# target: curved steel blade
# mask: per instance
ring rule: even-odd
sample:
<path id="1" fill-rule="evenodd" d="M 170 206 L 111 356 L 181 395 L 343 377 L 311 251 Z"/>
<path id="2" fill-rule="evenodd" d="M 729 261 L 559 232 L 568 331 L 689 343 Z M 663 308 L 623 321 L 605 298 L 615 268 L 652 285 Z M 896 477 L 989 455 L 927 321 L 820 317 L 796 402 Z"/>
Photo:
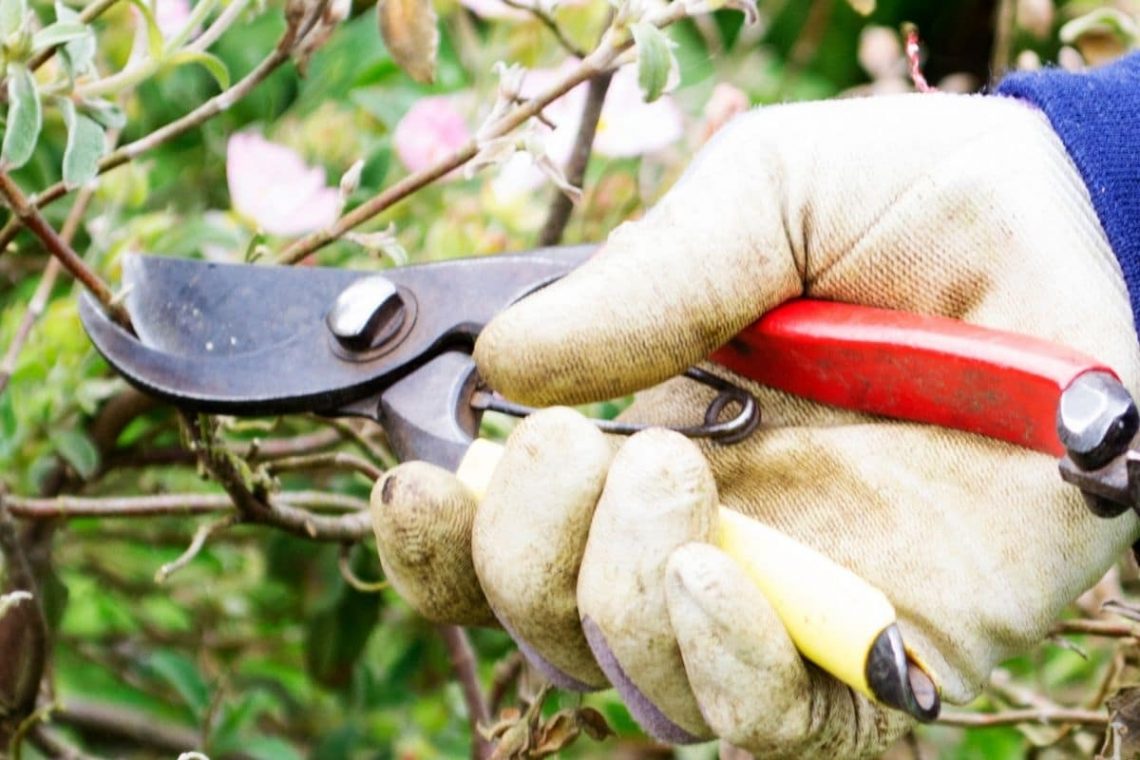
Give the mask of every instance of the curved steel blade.
<path id="1" fill-rule="evenodd" d="M 386 270 L 382 273 L 415 301 L 415 321 L 403 339 L 385 354 L 362 362 L 344 359 L 323 319 L 339 293 L 357 279 L 377 273 L 332 269 L 232 265 L 149 256 L 128 256 L 124 261 L 126 304 L 138 334 L 137 338 L 111 322 L 91 299 L 84 297 L 79 304 L 82 321 L 96 347 L 121 374 L 141 389 L 193 410 L 236 414 L 272 414 L 305 411 L 331 413 L 376 393 L 445 350 L 469 345 L 494 314 L 530 292 L 568 273 L 592 253 L 593 247 L 539 249 L 530 253 L 465 259 Z"/>

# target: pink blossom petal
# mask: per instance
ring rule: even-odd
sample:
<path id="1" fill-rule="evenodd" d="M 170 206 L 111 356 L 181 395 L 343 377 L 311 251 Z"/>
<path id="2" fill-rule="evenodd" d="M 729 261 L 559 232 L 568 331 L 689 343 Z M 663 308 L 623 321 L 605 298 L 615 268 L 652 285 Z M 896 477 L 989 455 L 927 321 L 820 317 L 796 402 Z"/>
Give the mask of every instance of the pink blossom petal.
<path id="1" fill-rule="evenodd" d="M 154 12 L 156 23 L 163 37 L 168 38 L 180 31 L 190 19 L 191 7 L 188 0 L 157 0 L 154 7 Z"/>
<path id="2" fill-rule="evenodd" d="M 461 147 L 471 139 L 471 134 L 463 117 L 452 98 L 447 96 L 420 98 L 397 124 L 393 137 L 394 148 L 401 161 L 408 170 L 414 172 L 428 168 Z"/>
<path id="3" fill-rule="evenodd" d="M 620 69 L 615 73 L 600 119 L 594 148 L 598 154 L 613 157 L 630 157 L 656 152 L 677 142 L 683 135 L 683 116 L 675 101 L 666 95 L 651 103 L 645 103 L 637 83 L 636 67 L 631 65 Z"/>
<path id="4" fill-rule="evenodd" d="M 254 131 L 232 135 L 227 146 L 227 179 L 233 208 L 270 234 L 288 236 L 303 234 L 328 226 L 338 217 L 340 202 L 337 190 L 327 186 L 323 168 L 308 166 L 296 152 L 284 146 L 266 140 Z"/>

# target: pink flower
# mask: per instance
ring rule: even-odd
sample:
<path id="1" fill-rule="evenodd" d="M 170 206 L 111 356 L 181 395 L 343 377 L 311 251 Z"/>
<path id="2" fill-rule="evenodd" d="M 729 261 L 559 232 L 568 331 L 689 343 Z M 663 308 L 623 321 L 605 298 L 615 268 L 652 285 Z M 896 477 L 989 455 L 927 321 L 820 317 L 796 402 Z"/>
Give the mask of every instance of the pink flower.
<path id="1" fill-rule="evenodd" d="M 409 171 L 416 172 L 429 167 L 461 147 L 471 139 L 471 133 L 453 98 L 446 96 L 435 96 L 419 99 L 397 124 L 393 136 L 394 148 L 400 160 Z"/>
<path id="2" fill-rule="evenodd" d="M 268 141 L 254 131 L 232 135 L 227 146 L 227 179 L 233 208 L 242 216 L 252 221 L 267 233 L 284 236 L 299 235 L 329 226 L 338 216 L 341 204 L 337 189 L 327 186 L 324 168 L 308 166 L 296 152 L 282 145 Z"/>

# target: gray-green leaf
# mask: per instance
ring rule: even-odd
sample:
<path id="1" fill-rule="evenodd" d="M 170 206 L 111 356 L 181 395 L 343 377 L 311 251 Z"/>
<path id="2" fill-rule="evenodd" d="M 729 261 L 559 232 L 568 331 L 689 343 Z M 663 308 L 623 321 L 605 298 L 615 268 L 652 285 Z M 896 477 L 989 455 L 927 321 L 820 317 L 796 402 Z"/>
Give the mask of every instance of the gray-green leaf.
<path id="1" fill-rule="evenodd" d="M 78 187 L 92 180 L 98 174 L 98 164 L 106 150 L 106 143 L 103 127 L 90 117 L 77 113 L 73 103 L 66 99 L 61 101 L 61 109 L 68 132 L 66 146 L 63 159 L 63 177 L 65 185 L 70 188 Z"/>
<path id="2" fill-rule="evenodd" d="M 0 158 L 9 168 L 19 168 L 29 160 L 34 150 L 42 125 L 42 115 L 40 97 L 35 81 L 30 71 L 23 64 L 13 64 L 8 67 L 8 91 L 9 107 Z"/>
<path id="3" fill-rule="evenodd" d="M 93 30 L 89 27 L 85 27 L 85 34 L 65 43 L 59 51 L 59 59 L 70 81 L 74 81 L 78 76 L 89 73 L 93 70 L 94 58 L 96 50 L 96 40 Z M 78 23 L 79 14 L 58 1 L 55 5 L 57 20 L 62 23 Z"/>
<path id="4" fill-rule="evenodd" d="M 28 10 L 26 0 L 0 0 L 0 34 L 6 39 L 23 27 Z"/>
<path id="5" fill-rule="evenodd" d="M 639 86 L 646 102 L 652 102 L 676 86 L 679 80 L 679 66 L 673 51 L 674 44 L 659 28 L 648 22 L 636 22 L 630 26 L 637 50 Z"/>
<path id="6" fill-rule="evenodd" d="M 119 129 L 126 125 L 126 116 L 121 107 L 109 101 L 98 99 L 85 101 L 80 104 L 80 111 L 107 129 Z"/>
<path id="7" fill-rule="evenodd" d="M 58 21 L 40 30 L 34 35 L 32 46 L 33 52 L 37 52 L 82 38 L 88 35 L 89 31 L 88 27 L 80 23 L 69 21 Z"/>

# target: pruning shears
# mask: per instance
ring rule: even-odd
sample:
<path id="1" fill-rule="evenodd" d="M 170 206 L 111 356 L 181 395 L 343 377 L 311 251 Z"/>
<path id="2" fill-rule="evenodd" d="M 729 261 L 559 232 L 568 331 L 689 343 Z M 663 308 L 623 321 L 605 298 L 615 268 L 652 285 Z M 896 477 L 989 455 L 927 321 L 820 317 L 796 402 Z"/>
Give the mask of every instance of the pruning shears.
<path id="1" fill-rule="evenodd" d="M 470 355 L 479 332 L 497 312 L 579 267 L 594 250 L 583 246 L 448 261 L 373 272 L 226 264 L 136 254 L 122 259 L 125 300 L 136 334 L 119 327 L 88 295 L 79 302 L 82 321 L 95 346 L 117 371 L 141 390 L 188 410 L 241 416 L 306 412 L 370 417 L 383 426 L 399 459 L 428 461 L 453 470 L 479 494 L 498 456 L 493 444 L 477 439 L 481 415 L 488 408 L 520 415 L 529 412 L 483 386 Z M 771 310 L 711 356 L 713 362 L 760 383 L 823 403 L 990 436 L 1059 457 L 1062 477 L 1082 489 L 1095 513 L 1110 517 L 1140 504 L 1140 451 L 1132 447 L 1140 422 L 1135 403 L 1111 369 L 1092 358 L 1057 344 L 946 319 L 802 298 Z M 823 555 L 750 518 L 722 508 L 719 545 L 740 563 L 770 600 L 802 654 L 861 693 L 926 721 L 941 709 L 937 677 L 904 642 L 891 604 L 879 590 Z M 753 396 L 726 377 L 694 368 L 685 374 L 717 391 L 702 420 L 680 432 L 729 445 L 755 433 L 761 412 Z M 637 426 L 608 423 L 609 432 L 633 433 Z"/>

